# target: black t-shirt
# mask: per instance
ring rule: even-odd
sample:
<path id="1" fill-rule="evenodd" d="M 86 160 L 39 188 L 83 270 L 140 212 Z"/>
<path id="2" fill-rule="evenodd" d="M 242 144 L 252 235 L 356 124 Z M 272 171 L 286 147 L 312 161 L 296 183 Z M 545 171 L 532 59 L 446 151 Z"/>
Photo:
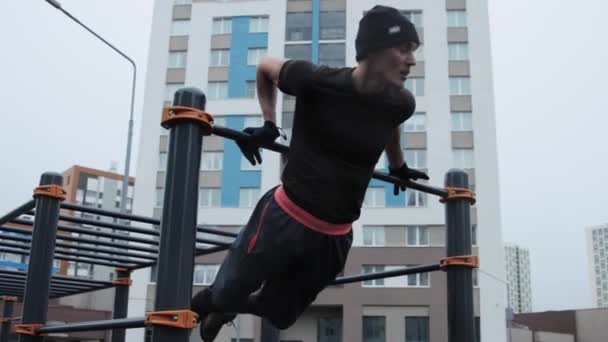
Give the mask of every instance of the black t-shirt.
<path id="1" fill-rule="evenodd" d="M 288 161 L 282 175 L 282 183 L 289 198 L 316 217 L 332 223 L 348 223 L 358 220 L 367 187 L 371 179 L 375 166 L 395 128 L 412 115 L 415 108 L 415 99 L 408 90 L 395 88 L 372 95 L 358 93 L 352 78 L 353 68 L 332 68 L 314 65 L 307 61 L 291 60 L 282 65 L 278 85 L 281 91 L 296 97 L 294 119 Z"/>

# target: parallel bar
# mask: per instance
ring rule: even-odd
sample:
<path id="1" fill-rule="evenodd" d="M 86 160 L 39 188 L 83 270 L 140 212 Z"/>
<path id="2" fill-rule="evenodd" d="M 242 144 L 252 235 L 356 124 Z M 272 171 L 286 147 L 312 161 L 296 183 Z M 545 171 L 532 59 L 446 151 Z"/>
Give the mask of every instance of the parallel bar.
<path id="1" fill-rule="evenodd" d="M 143 228 L 133 227 L 107 222 L 76 217 L 72 216 L 64 215 L 60 215 L 60 221 L 64 221 L 68 222 L 84 224 L 95 226 L 108 228 L 130 232 L 149 235 L 158 236 L 159 232 L 153 229 L 147 229 Z"/>
<path id="2" fill-rule="evenodd" d="M 113 239 L 141 243 L 154 245 L 158 245 L 158 242 L 153 240 L 134 237 L 127 235 L 123 235 L 105 232 L 88 229 L 80 227 L 70 226 L 58 225 L 58 230 L 60 231 L 76 233 L 93 236 L 110 238 Z M 15 223 L 27 225 L 32 225 L 32 223 L 26 220 L 17 219 L 10 221 Z M 124 248 L 126 244 L 121 245 L 116 243 L 115 242 L 115 246 L 120 246 Z"/>
<path id="3" fill-rule="evenodd" d="M 36 216 L 33 224 L 32 241 L 28 269 L 28 273 L 23 305 L 22 324 L 44 324 L 47 320 L 47 312 L 50 290 L 50 284 L 58 220 L 61 199 L 38 195 L 35 200 L 38 215 Z M 62 175 L 55 173 L 44 173 L 41 177 L 40 186 L 53 185 L 62 186 Z M 19 335 L 19 342 L 43 342 L 44 337 L 37 336 Z"/>
<path id="4" fill-rule="evenodd" d="M 123 267 L 132 268 L 137 266 L 141 264 L 135 263 L 126 264 L 122 263 L 108 262 L 91 259 L 67 256 L 62 254 L 55 254 L 54 257 L 56 259 L 62 260 L 79 262 L 91 264 L 107 266 L 116 267 Z M 10 253 L 22 255 L 29 255 L 31 256 L 29 252 L 25 250 L 21 249 L 11 248 L 7 248 L 3 247 L 5 248 L 0 248 L 0 252 Z"/>
<path id="5" fill-rule="evenodd" d="M 196 251 L 195 255 L 196 257 L 204 255 L 211 254 L 229 249 L 229 246 L 213 246 L 215 247 L 204 248 L 206 249 L 198 248 L 197 247 Z M 150 267 L 156 265 L 156 262 L 151 262 L 149 263 L 142 264 L 135 267 L 131 268 L 131 270 L 135 270 Z"/>
<path id="6" fill-rule="evenodd" d="M 198 195 L 200 167 L 204 127 L 198 122 L 181 120 L 170 127 L 167 168 L 164 199 L 162 211 L 161 229 L 156 293 L 154 311 L 181 310 L 190 308 L 190 301 L 192 297 L 192 288 L 195 251 L 195 244 L 197 229 Z M 177 91 L 174 96 L 174 105 L 196 108 L 204 111 L 206 101 L 205 96 L 200 90 L 192 88 L 185 88 Z M 177 329 L 164 326 L 152 326 L 152 342 L 189 342 L 190 329 Z"/>
<path id="7" fill-rule="evenodd" d="M 461 266 L 447 268 L 447 300 L 448 322 L 448 342 L 475 341 L 475 336 L 473 286 L 473 269 Z M 446 201 L 446 254 L 449 257 L 453 256 L 472 255 L 470 208 L 470 202 L 465 198 L 457 198 Z M 445 181 L 446 187 L 455 187 L 468 189 L 468 174 L 461 170 L 452 169 L 446 174 Z"/>
<path id="8" fill-rule="evenodd" d="M 111 285 L 111 282 L 96 280 L 77 278 L 65 276 L 57 275 L 52 275 L 52 281 L 70 282 L 85 283 L 95 284 L 103 286 L 107 285 Z M 0 270 L 0 274 L 10 274 L 17 275 L 21 276 L 25 278 L 26 274 L 25 272 L 16 271 L 10 270 Z"/>
<path id="9" fill-rule="evenodd" d="M 145 327 L 145 318 L 141 317 L 130 318 L 115 320 L 104 320 L 84 322 L 73 323 L 62 325 L 52 325 L 44 326 L 38 329 L 38 333 L 43 334 L 88 331 L 105 330 L 119 328 L 140 328 Z"/>
<path id="10" fill-rule="evenodd" d="M 405 182 L 393 176 L 375 171 L 373 174 L 373 178 L 385 181 L 394 184 L 402 185 L 408 188 L 417 190 L 442 197 L 446 197 L 448 193 L 445 189 L 432 187 L 427 185 L 409 181 Z M 243 132 L 230 129 L 225 127 L 214 125 L 213 134 L 219 136 L 237 141 L 250 139 L 250 135 Z M 276 143 L 266 144 L 260 146 L 266 149 L 284 154 L 289 153 L 289 148 L 288 146 Z"/>
<path id="11" fill-rule="evenodd" d="M 127 317 L 129 296 L 129 285 L 117 285 L 115 288 L 114 301 L 113 314 L 112 319 L 116 320 L 119 319 L 123 319 Z M 111 342 L 125 342 L 125 329 L 113 329 L 111 335 Z M 130 278 L 130 272 L 122 270 L 117 270 L 116 275 L 117 278 Z"/>
<path id="12" fill-rule="evenodd" d="M 363 281 L 383 278 L 387 278 L 400 276 L 404 275 L 421 273 L 437 271 L 441 269 L 440 264 L 431 264 L 433 265 L 417 266 L 404 268 L 400 268 L 388 271 L 365 274 L 358 275 L 352 276 L 348 276 L 337 278 L 332 283 L 333 285 L 350 283 Z"/>
<path id="13" fill-rule="evenodd" d="M 129 249 L 158 254 L 158 249 L 134 245 L 118 244 L 114 242 L 105 241 L 101 240 L 93 240 L 79 237 L 62 235 L 56 235 L 58 240 L 78 242 L 80 243 L 118 248 Z M 0 226 L 0 231 L 6 231 L 29 235 L 31 235 L 31 231 L 24 229 L 8 227 L 4 226 Z"/>
<path id="14" fill-rule="evenodd" d="M 125 214 L 118 212 L 114 211 L 110 211 L 96 208 L 91 208 L 78 205 L 71 203 L 62 203 L 61 206 L 62 209 L 72 210 L 76 211 L 83 212 L 105 216 L 113 217 L 122 219 L 144 223 L 155 224 L 156 220 L 148 217 L 141 216 L 129 214 Z"/>
<path id="15" fill-rule="evenodd" d="M 3 225 L 8 222 L 26 212 L 34 208 L 35 206 L 35 201 L 31 200 L 13 210 L 0 218 L 0 225 Z"/>

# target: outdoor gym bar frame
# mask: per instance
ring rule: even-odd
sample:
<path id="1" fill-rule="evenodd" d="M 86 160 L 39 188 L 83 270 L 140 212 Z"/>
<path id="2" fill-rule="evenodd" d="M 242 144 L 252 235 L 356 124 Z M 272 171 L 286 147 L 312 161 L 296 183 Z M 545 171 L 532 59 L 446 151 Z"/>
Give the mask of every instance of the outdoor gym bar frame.
<path id="1" fill-rule="evenodd" d="M 112 342 L 124 341 L 124 329 L 152 326 L 152 342 L 185 342 L 189 340 L 189 330 L 197 325 L 197 315 L 189 310 L 192 293 L 192 281 L 195 256 L 227 249 L 230 243 L 197 238 L 197 232 L 202 232 L 233 237 L 233 234 L 197 226 L 198 185 L 203 136 L 214 134 L 232 140 L 249 139 L 245 133 L 214 125 L 211 115 L 205 112 L 206 96 L 197 88 L 186 88 L 176 91 L 172 107 L 164 108 L 162 125 L 170 131 L 164 201 L 161 220 L 62 203 L 61 175 L 52 173 L 42 174 L 40 185 L 35 192 L 35 201 L 28 202 L 0 218 L 0 225 L 8 222 L 27 223 L 16 218 L 36 208 L 31 239 L 13 239 L 22 242 L 31 241 L 30 261 L 25 284 L 22 324 L 16 326 L 20 341 L 42 342 L 43 334 L 76 331 L 114 329 Z M 56 234 L 57 230 L 104 237 L 137 243 L 136 245 L 114 242 L 109 246 L 142 251 L 137 244 L 146 244 L 154 247 L 143 250 L 150 257 L 158 257 L 155 263 L 128 252 L 119 258 L 106 256 L 93 262 L 116 263 L 137 260 L 134 264 L 120 265 L 119 274 L 125 286 L 130 282 L 128 275 L 132 270 L 157 264 L 158 270 L 154 311 L 147 313 L 145 317 L 125 318 L 128 286 L 116 293 L 113 320 L 45 326 L 49 295 L 65 293 L 67 287 L 51 286 L 52 259 L 62 257 L 54 254 L 56 238 L 64 241 L 57 249 L 67 258 L 81 259 L 85 252 L 75 252 L 79 245 L 64 244 L 69 241 L 98 245 L 96 240 L 79 237 L 77 241 Z M 448 342 L 473 341 L 474 335 L 473 289 L 472 270 L 478 266 L 478 258 L 472 254 L 470 207 L 475 201 L 475 194 L 468 189 L 468 176 L 463 170 L 450 170 L 446 175 L 444 189 L 400 179 L 374 171 L 374 178 L 435 195 L 445 204 L 446 222 L 446 256 L 437 264 L 419 266 L 369 274 L 342 277 L 335 280 L 334 285 L 439 270 L 447 271 Z M 139 228 L 103 223 L 104 228 L 150 235 L 161 240 L 146 239 L 110 233 L 94 232 L 81 227 L 59 225 L 59 220 L 90 225 L 95 221 L 61 215 L 60 209 L 86 212 L 160 226 L 160 232 L 144 232 Z M 277 143 L 260 146 L 281 153 L 288 153 L 288 147 Z M 197 249 L 196 241 L 217 245 L 206 249 Z M 5 289 L 17 293 L 11 286 Z M 0 294 L 4 293 L 4 287 L 0 287 Z"/>

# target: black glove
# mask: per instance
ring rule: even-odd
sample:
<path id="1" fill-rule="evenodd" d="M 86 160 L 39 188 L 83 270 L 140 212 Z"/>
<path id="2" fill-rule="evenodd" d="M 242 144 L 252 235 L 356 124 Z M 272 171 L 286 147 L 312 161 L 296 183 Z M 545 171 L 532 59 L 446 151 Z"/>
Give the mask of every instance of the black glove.
<path id="1" fill-rule="evenodd" d="M 413 169 L 408 168 L 407 164 L 405 162 L 402 166 L 396 169 L 389 168 L 389 175 L 394 176 L 403 180 L 413 180 L 422 179 L 429 180 L 428 175 L 423 172 Z M 399 194 L 399 187 L 403 192 L 407 187 L 396 184 L 395 183 L 393 192 L 395 196 Z"/>
<path id="2" fill-rule="evenodd" d="M 268 144 L 274 142 L 276 138 L 280 136 L 280 133 L 274 122 L 266 120 L 263 126 L 259 127 L 247 127 L 242 131 L 251 135 L 251 139 L 237 141 L 237 144 L 243 154 L 252 165 L 261 164 L 262 160 L 259 150 L 259 144 Z"/>

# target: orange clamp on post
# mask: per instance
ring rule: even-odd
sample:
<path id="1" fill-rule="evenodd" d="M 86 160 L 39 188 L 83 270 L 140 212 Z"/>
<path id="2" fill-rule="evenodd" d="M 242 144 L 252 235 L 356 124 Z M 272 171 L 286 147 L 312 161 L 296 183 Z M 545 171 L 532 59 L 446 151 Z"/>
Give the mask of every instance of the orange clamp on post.
<path id="1" fill-rule="evenodd" d="M 13 296 L 2 295 L 1 297 L 0 295 L 0 300 L 7 301 L 17 301 L 17 297 Z"/>
<path id="2" fill-rule="evenodd" d="M 208 113 L 204 111 L 189 107 L 175 106 L 163 108 L 161 126 L 167 129 L 177 121 L 194 121 L 199 123 L 203 129 L 203 135 L 211 135 L 213 130 L 212 121 L 213 123 L 213 117 Z"/>
<path id="3" fill-rule="evenodd" d="M 38 187 L 34 189 L 34 193 L 33 195 L 34 197 L 39 196 L 43 196 L 50 197 L 62 200 L 62 201 L 65 200 L 67 193 L 61 186 L 57 185 L 44 185 Z"/>
<path id="4" fill-rule="evenodd" d="M 42 324 L 18 324 L 20 325 L 15 325 L 15 333 L 17 334 L 35 336 L 39 336 L 38 332 L 37 332 L 39 328 L 43 326 Z"/>
<path id="5" fill-rule="evenodd" d="M 476 193 L 468 189 L 463 188 L 447 187 L 446 189 L 448 193 L 449 194 L 445 197 L 440 198 L 440 202 L 443 203 L 450 200 L 457 199 L 468 199 L 472 205 L 476 203 Z"/>
<path id="6" fill-rule="evenodd" d="M 158 325 L 186 329 L 192 329 L 198 325 L 198 316 L 195 312 L 188 310 L 178 310 L 174 311 L 167 311 L 149 312 L 146 314 L 145 325 Z"/>
<path id="7" fill-rule="evenodd" d="M 128 278 L 117 278 L 112 281 L 113 286 L 114 285 L 127 286 L 131 286 L 133 282 L 132 279 Z"/>
<path id="8" fill-rule="evenodd" d="M 443 271 L 447 270 L 447 268 L 455 266 L 463 266 L 471 268 L 479 268 L 479 260 L 478 256 L 472 255 L 467 255 L 465 256 L 457 256 L 442 258 L 440 261 L 440 266 Z"/>

